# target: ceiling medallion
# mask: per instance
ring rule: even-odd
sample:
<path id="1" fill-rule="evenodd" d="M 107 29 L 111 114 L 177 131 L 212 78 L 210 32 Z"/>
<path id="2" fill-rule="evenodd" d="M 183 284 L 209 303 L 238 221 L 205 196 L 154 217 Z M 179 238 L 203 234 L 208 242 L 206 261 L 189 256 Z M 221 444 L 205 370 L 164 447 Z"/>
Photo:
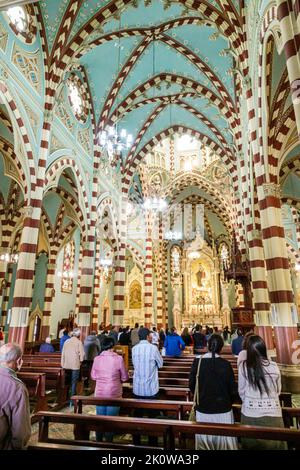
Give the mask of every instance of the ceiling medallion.
<path id="1" fill-rule="evenodd" d="M 11 28 L 17 37 L 23 42 L 30 44 L 34 42 L 36 35 L 37 30 L 35 21 L 33 14 L 32 16 L 33 11 L 30 6 L 26 6 L 16 5 L 18 6 L 13 6 L 7 9 L 6 12 L 7 20 Z"/>

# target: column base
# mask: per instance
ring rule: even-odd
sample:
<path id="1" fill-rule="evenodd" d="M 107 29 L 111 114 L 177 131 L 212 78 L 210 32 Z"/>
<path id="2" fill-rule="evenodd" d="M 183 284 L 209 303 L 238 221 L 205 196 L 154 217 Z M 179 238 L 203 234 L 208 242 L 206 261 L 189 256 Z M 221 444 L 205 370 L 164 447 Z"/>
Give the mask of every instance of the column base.
<path id="1" fill-rule="evenodd" d="M 275 338 L 276 350 L 277 363 L 287 365 L 293 365 L 297 364 L 294 359 L 295 350 L 297 349 L 298 332 L 296 326 L 294 327 L 274 326 L 274 334 Z"/>
<path id="2" fill-rule="evenodd" d="M 9 328 L 8 337 L 8 342 L 10 342 L 17 343 L 22 349 L 24 351 L 25 342 L 27 338 L 28 331 L 28 327 L 11 327 Z"/>
<path id="3" fill-rule="evenodd" d="M 300 365 L 288 365 L 278 364 L 281 373 L 282 391 L 285 392 L 289 392 L 295 394 L 300 394 Z"/>
<path id="4" fill-rule="evenodd" d="M 90 328 L 90 326 L 82 326 L 78 325 L 78 327 L 81 331 L 80 339 L 82 342 L 83 343 L 85 339 L 89 334 Z"/>
<path id="5" fill-rule="evenodd" d="M 98 334 L 98 323 L 92 323 L 90 329 L 90 331 L 96 331 Z"/>
<path id="6" fill-rule="evenodd" d="M 267 350 L 274 350 L 275 347 L 273 338 L 272 327 L 270 326 L 255 326 L 254 330 L 257 335 L 261 336 L 264 340 L 266 344 L 267 348 Z"/>

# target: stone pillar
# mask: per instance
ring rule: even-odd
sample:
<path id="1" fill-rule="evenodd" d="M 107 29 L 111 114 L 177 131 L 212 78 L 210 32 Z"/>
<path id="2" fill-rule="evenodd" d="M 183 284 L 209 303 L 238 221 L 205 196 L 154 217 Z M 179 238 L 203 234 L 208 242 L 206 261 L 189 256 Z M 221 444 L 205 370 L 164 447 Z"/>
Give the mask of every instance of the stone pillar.
<path id="1" fill-rule="evenodd" d="M 89 333 L 90 326 L 91 320 L 92 298 L 93 293 L 94 253 L 94 242 L 88 242 L 83 242 L 82 253 L 81 282 L 80 285 L 80 297 L 78 319 L 78 326 L 81 330 L 81 339 L 83 342 L 85 338 Z"/>
<path id="2" fill-rule="evenodd" d="M 297 126 L 298 131 L 298 135 L 300 135 L 300 65 L 299 52 L 300 48 L 299 43 L 299 36 L 300 32 L 299 25 L 299 11 L 297 14 L 295 6 L 298 2 L 294 2 L 285 0 L 277 0 L 277 17 L 280 24 L 280 29 L 282 34 L 282 38 L 286 59 L 286 63 L 291 89 L 292 98 Z M 296 14 L 297 16 L 297 23 L 296 20 Z"/>
<path id="3" fill-rule="evenodd" d="M 248 232 L 248 241 L 251 277 L 251 282 L 253 299 L 253 303 L 255 314 L 256 333 L 262 337 L 263 337 L 266 343 L 268 350 L 274 350 L 274 345 L 272 335 L 272 328 L 270 320 L 270 306 L 266 272 L 266 268 L 263 248 L 262 233 L 258 230 L 253 230 Z"/>
<path id="4" fill-rule="evenodd" d="M 56 269 L 56 262 L 57 252 L 54 257 L 49 260 L 47 267 L 47 276 L 46 281 L 45 298 L 44 309 L 41 330 L 41 339 L 43 340 L 49 335 L 52 305 L 53 300 L 55 295 L 54 284 L 55 275 Z"/>
<path id="5" fill-rule="evenodd" d="M 293 354 L 296 342 L 298 338 L 297 331 L 297 319 L 291 310 L 295 307 L 290 272 L 284 230 L 282 222 L 280 194 L 280 186 L 274 183 L 265 183 L 258 189 L 259 193 L 259 202 L 263 244 L 265 255 L 272 321 L 274 327 L 277 361 L 282 367 L 282 377 L 284 389 L 294 391 L 296 386 L 300 392 L 300 387 L 296 383 L 293 372 L 293 378 L 289 382 L 290 370 L 295 368 L 296 372 L 300 376 L 300 368 L 293 365 Z"/>
<path id="6" fill-rule="evenodd" d="M 29 311 L 31 303 L 32 297 L 34 273 L 35 269 L 36 252 L 38 239 L 42 200 L 40 199 L 35 207 L 27 206 L 24 211 L 24 218 L 19 257 L 17 269 L 11 320 L 9 330 L 9 342 L 16 342 L 23 348 L 26 340 L 28 327 Z"/>
<path id="7" fill-rule="evenodd" d="M 152 241 L 150 229 L 148 227 L 147 231 L 146 248 L 146 261 L 144 279 L 145 277 L 144 290 L 144 301 L 145 323 L 145 327 L 150 327 L 153 322 L 153 276 L 152 253 Z"/>
<path id="8" fill-rule="evenodd" d="M 125 272 L 126 262 L 125 258 L 126 252 L 127 228 L 127 216 L 128 190 L 125 186 L 122 190 L 122 195 L 120 199 L 119 216 L 120 233 L 119 240 L 118 252 L 115 256 L 114 285 L 114 296 L 113 319 L 113 324 L 122 326 L 123 322 L 125 305 Z"/>
<path id="9" fill-rule="evenodd" d="M 100 239 L 96 239 L 96 252 L 95 263 L 94 286 L 93 306 L 92 315 L 92 319 L 91 326 L 92 330 L 98 331 L 98 326 L 99 308 L 100 288 L 101 278 L 100 255 Z"/>

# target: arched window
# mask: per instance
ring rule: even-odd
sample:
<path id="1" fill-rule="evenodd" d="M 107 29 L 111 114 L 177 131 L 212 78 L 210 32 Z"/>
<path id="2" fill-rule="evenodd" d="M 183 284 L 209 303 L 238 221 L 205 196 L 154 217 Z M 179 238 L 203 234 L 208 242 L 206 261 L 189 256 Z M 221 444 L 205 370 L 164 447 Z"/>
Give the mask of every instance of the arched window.
<path id="1" fill-rule="evenodd" d="M 67 293 L 72 293 L 73 287 L 74 267 L 75 249 L 75 245 L 73 240 L 72 240 L 66 244 L 64 248 L 63 261 L 63 270 L 61 274 L 62 279 L 61 284 L 61 291 Z"/>

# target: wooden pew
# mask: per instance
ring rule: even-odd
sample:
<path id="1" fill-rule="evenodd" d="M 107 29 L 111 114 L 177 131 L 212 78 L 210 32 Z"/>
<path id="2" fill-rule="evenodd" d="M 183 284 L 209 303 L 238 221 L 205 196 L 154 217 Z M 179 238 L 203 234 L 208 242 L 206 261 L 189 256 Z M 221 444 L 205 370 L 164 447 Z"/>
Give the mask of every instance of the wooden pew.
<path id="1" fill-rule="evenodd" d="M 45 373 L 37 372 L 39 373 L 27 372 L 22 372 L 17 373 L 18 378 L 25 384 L 29 394 L 30 402 L 33 402 L 34 406 L 32 410 L 33 415 L 39 411 L 44 411 L 48 410 L 48 407 L 46 395 L 46 378 Z M 32 423 L 35 422 L 35 415 L 32 418 Z"/>
<path id="2" fill-rule="evenodd" d="M 39 420 L 39 442 L 47 442 L 60 444 L 85 445 L 90 445 L 89 436 L 90 431 L 106 432 L 108 431 L 120 434 L 135 434 L 157 436 L 163 438 L 163 449 L 173 451 L 177 448 L 186 449 L 186 437 L 189 436 L 194 439 L 196 434 L 215 435 L 284 441 L 291 442 L 294 448 L 300 449 L 300 431 L 292 429 L 247 426 L 235 424 L 207 424 L 178 420 L 137 418 L 127 417 L 98 416 L 44 412 L 39 412 L 37 416 Z M 57 423 L 70 424 L 74 425 L 74 440 L 49 438 L 49 423 Z M 116 448 L 128 448 L 128 444 L 117 444 L 111 443 L 109 447 Z M 98 443 L 92 444 L 101 447 L 103 443 Z M 176 437 L 180 438 L 177 446 L 176 442 Z"/>
<path id="3" fill-rule="evenodd" d="M 105 405 L 118 406 L 121 408 L 121 413 L 129 413 L 138 408 L 156 410 L 159 412 L 165 412 L 175 414 L 177 420 L 187 419 L 193 405 L 193 401 L 183 401 L 157 400 L 143 400 L 134 398 L 132 399 L 125 398 L 117 399 L 108 399 L 91 396 L 84 396 L 76 395 L 71 397 L 74 403 L 74 413 L 82 414 L 84 404 L 85 405 L 98 405 L 107 406 Z M 286 429 L 295 426 L 298 430 L 300 427 L 300 408 L 286 407 L 282 408 L 284 422 Z M 235 418 L 235 422 L 240 422 L 241 418 L 241 404 L 234 404 L 233 409 Z"/>
<path id="4" fill-rule="evenodd" d="M 63 406 L 67 403 L 68 388 L 65 384 L 65 371 L 60 367 L 52 367 L 47 365 L 42 367 L 30 366 L 22 366 L 21 372 L 26 372 L 37 373 L 41 372 L 45 374 L 45 383 L 46 391 L 55 391 L 56 395 L 57 406 L 54 409 L 58 409 Z M 49 394 L 48 397 L 49 400 Z"/>
<path id="5" fill-rule="evenodd" d="M 77 450 L 81 451 L 90 450 L 99 450 L 99 447 L 92 446 L 92 441 L 90 446 L 82 446 L 67 444 L 55 444 L 47 442 L 38 442 L 34 444 L 30 444 L 26 449 L 36 451 L 40 450 L 44 450 L 65 451 L 70 451 Z M 101 450 L 114 450 L 108 447 L 104 447 L 106 448 L 101 448 Z"/>
<path id="6" fill-rule="evenodd" d="M 172 387 L 160 386 L 159 391 L 159 397 L 162 399 L 168 399 L 189 401 L 190 399 L 190 392 L 188 388 L 180 387 Z M 127 383 L 123 383 L 123 396 L 127 398 L 133 398 L 132 384 Z"/>

